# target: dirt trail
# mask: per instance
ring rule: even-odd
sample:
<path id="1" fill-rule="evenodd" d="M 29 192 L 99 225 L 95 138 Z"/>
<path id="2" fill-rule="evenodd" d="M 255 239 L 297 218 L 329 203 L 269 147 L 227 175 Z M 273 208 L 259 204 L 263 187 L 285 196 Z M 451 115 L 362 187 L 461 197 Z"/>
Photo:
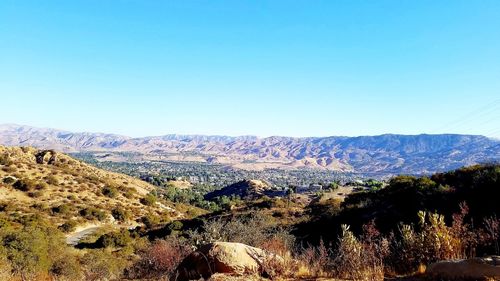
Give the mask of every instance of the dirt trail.
<path id="1" fill-rule="evenodd" d="M 80 241 L 89 235 L 90 235 L 94 233 L 103 226 L 95 225 L 89 225 L 84 227 L 83 227 L 74 232 L 70 234 L 66 237 L 66 243 L 69 245 L 73 246 L 77 245 Z"/>
<path id="2" fill-rule="evenodd" d="M 91 235 L 100 229 L 104 227 L 111 227 L 115 229 L 121 229 L 125 228 L 130 230 L 135 228 L 140 225 L 136 224 L 121 225 L 107 224 L 91 224 L 89 225 L 81 226 L 77 228 L 74 232 L 67 235 L 66 238 L 66 242 L 68 245 L 75 246 L 82 240 L 88 236 Z"/>

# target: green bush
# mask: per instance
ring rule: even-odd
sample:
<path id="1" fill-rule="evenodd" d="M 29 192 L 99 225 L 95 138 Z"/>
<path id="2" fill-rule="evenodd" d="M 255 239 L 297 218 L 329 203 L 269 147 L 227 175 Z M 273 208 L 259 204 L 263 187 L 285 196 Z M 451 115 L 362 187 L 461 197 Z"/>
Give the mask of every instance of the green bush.
<path id="1" fill-rule="evenodd" d="M 28 195 L 30 197 L 34 198 L 38 198 L 43 196 L 44 192 L 40 190 L 36 190 L 38 191 L 32 191 L 28 192 L 27 196 Z"/>
<path id="2" fill-rule="evenodd" d="M 16 179 L 14 177 L 8 176 L 3 179 L 3 183 L 9 185 L 14 184 L 12 183 L 16 182 Z"/>
<path id="3" fill-rule="evenodd" d="M 160 219 L 158 216 L 148 215 L 143 217 L 142 217 L 140 221 L 148 228 L 151 228 L 160 223 Z"/>
<path id="4" fill-rule="evenodd" d="M 52 208 L 52 211 L 53 213 L 62 214 L 62 215 L 70 213 L 71 209 L 72 209 L 70 205 L 66 204 L 62 204 L 58 206 Z"/>
<path id="5" fill-rule="evenodd" d="M 135 196 L 136 190 L 133 188 L 126 188 L 126 189 L 123 194 L 124 197 L 126 198 L 131 199 Z"/>
<path id="6" fill-rule="evenodd" d="M 14 188 L 19 190 L 22 191 L 26 192 L 34 190 L 36 186 L 36 182 L 32 180 L 28 179 L 18 179 L 13 185 Z"/>
<path id="7" fill-rule="evenodd" d="M 58 179 L 54 176 L 52 175 L 50 175 L 46 177 L 45 180 L 47 184 L 53 185 L 57 186 L 59 183 Z"/>
<path id="8" fill-rule="evenodd" d="M 66 233 L 68 233 L 74 231 L 78 223 L 72 220 L 69 220 L 67 221 L 58 227 L 60 230 Z"/>
<path id="9" fill-rule="evenodd" d="M 112 210 L 112 215 L 114 219 L 119 221 L 124 222 L 130 219 L 131 215 L 132 214 L 128 211 L 121 208 L 117 208 Z"/>
<path id="10" fill-rule="evenodd" d="M 5 154 L 0 155 L 0 165 L 9 166 L 13 164 L 13 162 L 10 158 L 9 155 L 4 153 Z"/>
<path id="11" fill-rule="evenodd" d="M 42 190 L 46 188 L 47 184 L 43 182 L 39 182 L 29 179 L 18 179 L 13 185 L 14 188 L 20 190 L 20 191 L 29 192 L 35 190 Z"/>
<path id="12" fill-rule="evenodd" d="M 14 276 L 21 276 L 23 280 L 37 280 L 37 276 L 47 275 L 55 262 L 56 254 L 66 250 L 67 248 L 62 235 L 58 230 L 51 227 L 37 216 L 25 216 L 17 220 L 17 224 L 21 224 L 21 227 L 4 227 L 0 228 L 0 251 L 10 264 Z"/>
<path id="13" fill-rule="evenodd" d="M 83 265 L 84 270 L 85 280 L 113 280 L 119 278 L 126 265 L 125 261 L 121 258 L 116 256 L 111 252 L 106 250 L 89 250 L 83 257 L 81 261 Z"/>
<path id="14" fill-rule="evenodd" d="M 124 229 L 118 232 L 113 232 L 105 234 L 98 239 L 97 244 L 107 248 L 108 247 L 124 247 L 128 245 L 132 242 L 132 239 L 128 230 Z"/>
<path id="15" fill-rule="evenodd" d="M 110 198 L 115 198 L 118 194 L 118 190 L 114 187 L 109 186 L 105 186 L 102 190 L 102 194 Z"/>
<path id="16" fill-rule="evenodd" d="M 88 207 L 81 210 L 80 210 L 79 214 L 86 219 L 90 220 L 94 220 L 96 219 L 100 221 L 103 221 L 107 219 L 107 216 L 105 212 L 96 208 L 92 207 Z"/>
<path id="17" fill-rule="evenodd" d="M 157 199 L 155 195 L 151 193 L 150 193 L 145 196 L 145 197 L 140 200 L 141 203 L 147 206 L 152 206 L 156 203 Z"/>
<path id="18" fill-rule="evenodd" d="M 67 251 L 63 251 L 62 253 L 52 254 L 54 260 L 50 269 L 50 273 L 56 277 L 56 280 L 81 280 L 82 272 L 80 264 L 76 256 L 71 254 Z"/>

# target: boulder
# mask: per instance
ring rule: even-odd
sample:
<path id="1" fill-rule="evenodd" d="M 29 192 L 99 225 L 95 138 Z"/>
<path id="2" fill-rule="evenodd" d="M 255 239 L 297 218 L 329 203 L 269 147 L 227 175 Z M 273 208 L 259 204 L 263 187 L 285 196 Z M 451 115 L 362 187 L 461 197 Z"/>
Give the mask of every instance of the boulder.
<path id="1" fill-rule="evenodd" d="M 177 280 L 182 281 L 193 280 L 197 280 L 201 278 L 207 279 L 211 276 L 216 273 L 235 275 L 259 275 L 263 274 L 263 262 L 272 256 L 261 249 L 239 243 L 221 242 L 215 242 L 201 247 L 184 259 L 177 269 Z"/>
<path id="2" fill-rule="evenodd" d="M 491 256 L 489 257 L 477 258 L 465 260 L 449 261 L 442 261 L 434 263 L 427 267 L 426 271 L 426 275 L 436 278 L 443 278 L 455 280 L 461 280 L 465 279 L 480 280 L 488 278 L 500 278 L 500 256 Z"/>

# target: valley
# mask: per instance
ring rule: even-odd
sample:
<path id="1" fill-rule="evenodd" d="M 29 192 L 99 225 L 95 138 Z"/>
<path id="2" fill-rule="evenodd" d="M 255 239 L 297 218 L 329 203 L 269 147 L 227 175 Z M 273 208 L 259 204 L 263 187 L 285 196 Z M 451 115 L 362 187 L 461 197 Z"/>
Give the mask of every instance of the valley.
<path id="1" fill-rule="evenodd" d="M 210 165 L 210 170 L 200 168 L 198 163 L 189 165 L 159 161 L 123 161 L 136 158 L 137 154 L 106 152 L 104 161 L 101 153 L 75 153 L 79 160 L 55 150 L 43 150 L 31 147 L 0 147 L 0 254 L 0 278 L 11 281 L 20 276 L 28 280 L 38 280 L 44 276 L 66 280 L 195 280 L 202 276 L 209 280 L 236 280 L 235 274 L 247 280 L 349 280 L 394 278 L 425 280 L 437 271 L 425 270 L 425 266 L 440 268 L 439 261 L 460 258 L 473 258 L 477 255 L 498 254 L 499 222 L 495 215 L 500 213 L 496 200 L 499 190 L 500 168 L 498 164 L 476 165 L 422 177 L 400 175 L 380 180 L 364 178 L 356 174 L 334 173 L 317 170 L 285 171 L 281 176 L 287 180 L 281 182 L 276 176 L 281 172 L 233 170 L 223 166 Z M 196 259 L 200 254 L 225 266 L 206 269 L 204 263 Z M 253 255 L 243 258 L 245 250 L 261 255 L 256 266 Z M 231 260 L 221 258 L 235 252 L 239 253 Z M 269 175 L 269 181 L 258 177 Z M 207 180 L 199 181 L 201 173 Z M 210 179 L 219 183 L 212 186 Z"/>
<path id="2" fill-rule="evenodd" d="M 10 124 L 0 125 L 0 144 L 13 146 L 25 145 L 74 153 L 93 152 L 102 161 L 124 162 L 133 159 L 140 162 L 160 162 L 196 164 L 214 164 L 218 167 L 229 167 L 233 169 L 248 171 L 289 170 L 293 171 L 307 169 L 348 173 L 366 174 L 376 176 L 389 176 L 403 173 L 420 175 L 446 171 L 468 165 L 498 161 L 500 157 L 500 141 L 482 136 L 474 135 L 440 134 L 434 135 L 404 135 L 388 134 L 376 136 L 345 137 L 341 136 L 297 138 L 287 137 L 273 137 L 261 138 L 253 136 L 232 137 L 228 136 L 170 135 L 151 137 L 134 138 L 112 134 L 94 133 L 80 133 Z"/>

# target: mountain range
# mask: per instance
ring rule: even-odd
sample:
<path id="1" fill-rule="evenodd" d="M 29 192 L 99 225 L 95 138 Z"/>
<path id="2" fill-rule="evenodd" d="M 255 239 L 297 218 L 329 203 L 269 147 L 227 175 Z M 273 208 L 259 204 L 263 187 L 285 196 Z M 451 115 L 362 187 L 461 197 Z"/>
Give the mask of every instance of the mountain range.
<path id="1" fill-rule="evenodd" d="M 81 133 L 11 124 L 0 125 L 0 144 L 10 146 L 30 146 L 68 152 L 134 152 L 149 160 L 182 161 L 210 163 L 251 170 L 273 169 L 292 169 L 309 168 L 348 172 L 371 173 L 399 173 L 422 174 L 448 170 L 467 165 L 488 162 L 498 162 L 500 158 L 500 141 L 479 135 L 437 134 L 406 135 L 388 134 L 372 136 L 347 137 L 343 136 L 298 138 L 277 136 L 262 138 L 250 136 L 231 137 L 227 136 L 185 135 L 171 135 L 135 138 L 113 134 L 95 133 Z"/>

